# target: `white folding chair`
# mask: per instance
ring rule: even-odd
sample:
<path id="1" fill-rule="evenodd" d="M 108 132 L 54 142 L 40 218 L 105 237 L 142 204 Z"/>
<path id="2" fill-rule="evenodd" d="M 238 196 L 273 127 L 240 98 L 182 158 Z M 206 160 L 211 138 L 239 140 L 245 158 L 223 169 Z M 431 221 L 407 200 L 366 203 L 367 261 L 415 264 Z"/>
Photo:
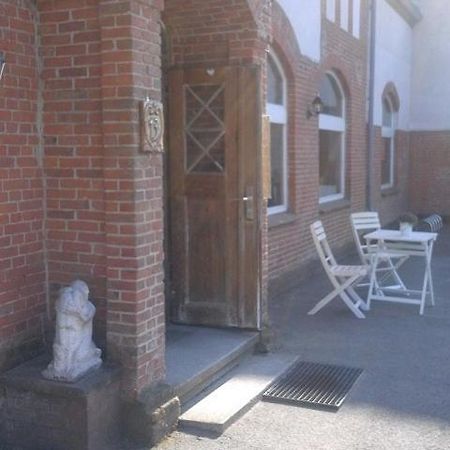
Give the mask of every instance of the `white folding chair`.
<path id="1" fill-rule="evenodd" d="M 354 314 L 357 318 L 366 318 L 360 308 L 365 308 L 365 302 L 359 296 L 353 288 L 357 282 L 368 275 L 370 268 L 365 265 L 338 265 L 334 257 L 327 241 L 326 235 L 321 221 L 317 221 L 310 226 L 311 231 L 317 251 L 323 266 L 334 288 L 334 290 L 327 295 L 316 304 L 307 314 L 314 315 L 336 297 L 339 296 Z"/>
<path id="2" fill-rule="evenodd" d="M 363 236 L 371 232 L 381 228 L 378 212 L 359 212 L 351 214 L 351 224 L 354 239 L 361 262 L 365 265 L 372 267 L 373 258 L 377 252 L 377 243 L 369 244 L 364 240 Z M 402 264 L 407 260 L 409 256 L 398 252 L 389 252 L 383 251 L 382 259 L 378 262 L 384 263 L 384 266 L 377 267 L 377 272 L 384 272 L 384 275 L 376 283 L 382 284 L 385 280 L 391 276 L 395 281 L 396 285 L 384 286 L 385 289 L 406 289 L 404 284 L 397 271 Z"/>

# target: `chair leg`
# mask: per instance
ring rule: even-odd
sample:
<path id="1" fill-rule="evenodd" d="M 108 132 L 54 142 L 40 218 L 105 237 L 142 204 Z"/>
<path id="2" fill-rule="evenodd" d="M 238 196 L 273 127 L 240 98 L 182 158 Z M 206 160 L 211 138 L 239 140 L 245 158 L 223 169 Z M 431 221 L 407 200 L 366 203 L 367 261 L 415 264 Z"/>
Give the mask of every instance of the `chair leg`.
<path id="1" fill-rule="evenodd" d="M 393 264 L 392 260 L 390 258 L 389 261 L 389 266 L 390 266 L 392 270 L 392 274 L 396 281 L 401 287 L 401 289 L 406 290 L 406 287 L 402 280 L 397 271 L 398 269 L 406 260 L 407 259 L 403 258 L 396 264 Z"/>
<path id="2" fill-rule="evenodd" d="M 379 290 L 378 285 L 376 277 L 376 274 L 378 262 L 378 255 L 376 255 L 372 262 L 372 267 L 370 279 L 370 285 L 369 287 L 367 300 L 366 302 L 367 310 L 370 310 L 371 302 L 371 298 L 373 294 L 374 289 Z"/>
<path id="3" fill-rule="evenodd" d="M 420 307 L 420 315 L 423 315 L 424 311 L 425 304 L 428 288 L 428 270 L 426 270 L 425 273 L 423 285 L 421 300 Z"/>
<path id="4" fill-rule="evenodd" d="M 362 311 L 358 308 L 357 304 L 354 303 L 349 296 L 345 291 L 346 290 L 342 290 L 339 294 L 341 298 L 344 302 L 354 314 L 357 318 L 365 318 L 365 316 Z"/>
<path id="5" fill-rule="evenodd" d="M 339 292 L 339 289 L 335 289 L 327 295 L 316 304 L 308 313 L 308 315 L 313 315 L 315 314 L 337 296 Z"/>
<path id="6" fill-rule="evenodd" d="M 347 290 L 347 294 L 354 300 L 356 306 L 366 311 L 368 310 L 367 304 L 358 294 L 351 285 Z"/>
<path id="7" fill-rule="evenodd" d="M 356 315 L 361 318 L 364 318 L 364 316 L 354 304 L 345 292 L 345 290 L 352 286 L 352 284 L 360 277 L 351 277 L 346 281 L 342 284 L 338 283 L 336 279 L 330 277 L 330 280 L 333 285 L 335 289 L 318 302 L 308 313 L 308 315 L 313 315 L 315 314 L 337 296 L 340 295 L 342 298 L 342 295 L 347 296 L 345 302 L 354 313 Z M 358 315 L 358 311 L 362 316 L 362 317 Z"/>
<path id="8" fill-rule="evenodd" d="M 406 290 L 406 287 L 398 274 L 397 269 L 401 264 L 397 266 L 393 264 L 392 260 L 390 258 L 385 261 L 387 266 L 380 271 L 387 272 L 383 276 L 382 275 L 377 283 L 380 288 L 378 295 L 384 295 L 382 289 L 399 289 Z M 393 285 L 384 285 L 385 281 L 390 279 L 394 279 L 392 280 L 397 284 Z"/>

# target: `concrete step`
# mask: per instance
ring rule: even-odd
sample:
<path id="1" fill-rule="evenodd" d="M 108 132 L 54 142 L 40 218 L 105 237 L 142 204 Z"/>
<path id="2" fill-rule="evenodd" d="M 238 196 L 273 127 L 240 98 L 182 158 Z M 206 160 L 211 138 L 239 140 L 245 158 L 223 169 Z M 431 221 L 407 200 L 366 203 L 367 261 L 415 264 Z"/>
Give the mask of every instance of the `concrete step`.
<path id="1" fill-rule="evenodd" d="M 170 327 L 166 354 L 167 382 L 174 387 L 176 395 L 180 398 L 182 408 L 195 397 L 230 371 L 244 358 L 253 352 L 259 338 L 259 333 L 231 329 L 214 329 L 203 327 L 193 327 L 176 325 Z"/>
<path id="2" fill-rule="evenodd" d="M 291 355 L 267 354 L 265 355 L 253 355 L 233 369 L 227 377 L 227 381 L 198 402 L 180 416 L 179 423 L 181 429 L 194 429 L 216 435 L 221 433 L 246 412 L 260 399 L 262 394 L 267 387 L 293 363 L 294 359 Z"/>

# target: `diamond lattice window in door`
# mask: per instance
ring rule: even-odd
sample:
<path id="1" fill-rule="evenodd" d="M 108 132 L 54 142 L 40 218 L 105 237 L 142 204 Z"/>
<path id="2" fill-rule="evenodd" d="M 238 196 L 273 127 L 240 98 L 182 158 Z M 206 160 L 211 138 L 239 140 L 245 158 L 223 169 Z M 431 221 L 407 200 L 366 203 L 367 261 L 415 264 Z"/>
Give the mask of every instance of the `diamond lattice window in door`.
<path id="1" fill-rule="evenodd" d="M 202 85 L 190 86 L 186 85 L 184 90 L 185 96 L 185 127 L 186 169 L 188 173 L 220 173 L 225 171 L 225 134 L 224 111 L 224 85 Z"/>

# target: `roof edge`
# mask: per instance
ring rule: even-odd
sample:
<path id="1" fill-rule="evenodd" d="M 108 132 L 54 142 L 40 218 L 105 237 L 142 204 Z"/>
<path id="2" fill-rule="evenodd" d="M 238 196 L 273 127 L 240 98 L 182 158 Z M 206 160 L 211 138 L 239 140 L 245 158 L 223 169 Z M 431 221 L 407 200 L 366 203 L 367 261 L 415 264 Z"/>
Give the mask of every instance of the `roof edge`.
<path id="1" fill-rule="evenodd" d="M 413 27 L 421 20 L 423 16 L 418 6 L 413 1 L 409 0 L 386 0 L 389 5 L 412 27 Z"/>

